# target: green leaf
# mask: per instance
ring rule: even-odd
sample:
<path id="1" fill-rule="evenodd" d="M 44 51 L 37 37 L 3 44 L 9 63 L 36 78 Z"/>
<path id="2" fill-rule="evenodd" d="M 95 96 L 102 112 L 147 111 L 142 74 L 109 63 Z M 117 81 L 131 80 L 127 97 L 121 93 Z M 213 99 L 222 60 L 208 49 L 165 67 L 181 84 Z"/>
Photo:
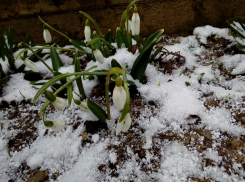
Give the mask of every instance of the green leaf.
<path id="1" fill-rule="evenodd" d="M 72 79 L 68 82 L 61 86 L 63 87 L 61 87 L 62 89 L 65 85 L 65 87 L 70 83 L 74 81 L 78 78 L 83 75 L 105 75 L 108 73 L 106 72 L 97 72 L 99 73 L 92 72 L 88 72 L 92 69 L 96 67 L 97 66 L 94 66 L 82 72 L 74 73 L 67 73 L 58 75 L 54 77 L 44 84 L 43 87 L 40 88 L 36 94 L 33 99 L 33 102 L 35 102 L 40 95 L 49 87 L 51 86 L 58 81 L 69 76 L 69 77 L 72 76 L 76 76 L 76 77 Z"/>
<path id="2" fill-rule="evenodd" d="M 108 117 L 106 113 L 100 106 L 93 102 L 88 99 L 86 99 L 86 102 L 88 107 L 94 114 L 97 118 L 105 123 L 106 123 L 106 120 Z"/>
<path id="3" fill-rule="evenodd" d="M 148 45 L 150 43 L 155 39 L 156 39 L 156 42 L 158 40 L 164 31 L 164 29 L 160 29 L 162 30 L 159 30 L 148 37 L 144 44 L 144 47 Z"/>
<path id="4" fill-rule="evenodd" d="M 118 27 L 116 31 L 116 41 L 118 49 L 120 49 L 122 46 L 122 44 L 125 44 L 125 35 L 124 37 L 123 33 L 119 27 Z"/>
<path id="5" fill-rule="evenodd" d="M 0 64 L 0 79 L 4 78 L 6 75 L 2 68 L 1 62 Z"/>
<path id="6" fill-rule="evenodd" d="M 95 30 L 92 35 L 92 40 L 88 43 L 86 44 L 89 45 L 93 44 L 94 47 L 99 50 L 103 53 L 102 44 L 101 38 L 99 37 L 98 36 L 96 32 Z"/>
<path id="7" fill-rule="evenodd" d="M 67 94 L 68 104 L 70 107 L 72 100 L 73 96 L 72 91 L 72 84 L 69 84 L 67 87 Z M 70 81 L 69 77 L 66 77 L 68 83 Z"/>
<path id="8" fill-rule="evenodd" d="M 150 36 L 147 40 L 143 47 L 143 48 L 134 63 L 131 71 L 131 75 L 134 79 L 138 79 L 141 82 L 147 66 L 149 62 L 149 58 L 151 54 L 152 49 L 154 45 L 159 38 L 162 34 L 164 30 L 162 29 L 161 29 Z"/>
<path id="9" fill-rule="evenodd" d="M 134 63 L 130 74 L 131 74 L 131 75 L 134 79 L 138 79 L 141 83 L 142 82 L 143 76 L 145 72 L 147 66 L 149 62 L 149 58 L 151 53 L 151 51 L 156 41 L 156 39 L 154 40 L 144 48 L 142 50 L 137 58 Z"/>
<path id="10" fill-rule="evenodd" d="M 51 57 L 53 68 L 54 71 L 58 71 L 59 68 L 63 66 L 63 65 L 59 56 L 57 52 L 56 53 L 56 49 L 53 48 L 55 47 L 51 47 L 50 51 L 51 55 Z"/>
<path id="11" fill-rule="evenodd" d="M 26 35 L 26 43 L 29 44 L 31 43 L 31 35 L 27 34 Z M 27 58 L 27 52 L 28 51 L 24 52 L 24 58 Z"/>
<path id="12" fill-rule="evenodd" d="M 82 42 L 70 39 L 69 41 L 77 48 L 82 51 L 86 51 L 81 47 L 85 45 L 82 43 Z"/>
<path id="13" fill-rule="evenodd" d="M 151 57 L 150 62 L 149 60 L 150 63 L 153 62 L 158 53 L 162 50 L 163 46 L 158 47 L 157 49 Z"/>
<path id="14" fill-rule="evenodd" d="M 105 40 L 110 44 L 111 44 L 113 39 L 112 34 L 112 33 L 111 29 L 109 29 L 105 36 Z"/>
<path id="15" fill-rule="evenodd" d="M 19 73 L 23 72 L 26 66 L 27 65 L 23 64 L 15 71 L 18 73 Z"/>
<path id="16" fill-rule="evenodd" d="M 35 56 L 37 55 L 41 56 L 41 54 L 43 50 L 44 49 L 39 49 L 35 51 L 34 50 L 35 54 L 33 52 L 28 58 L 28 59 L 34 61 L 35 63 L 34 59 L 37 58 L 37 60 L 39 59 Z M 28 52 L 26 51 L 25 51 L 24 54 Z"/>
<path id="17" fill-rule="evenodd" d="M 109 48 L 106 46 L 104 46 L 104 53 L 105 57 L 107 57 L 111 56 L 111 52 Z"/>
<path id="18" fill-rule="evenodd" d="M 81 94 L 84 100 L 86 97 L 86 96 L 83 85 L 81 77 L 79 77 L 76 81 L 79 92 Z M 80 63 L 79 59 L 77 58 L 75 62 L 75 67 L 74 68 L 75 70 L 73 71 L 77 72 L 81 72 Z"/>
<path id="19" fill-rule="evenodd" d="M 92 21 L 96 28 L 99 34 L 99 36 L 103 38 L 103 35 L 99 28 L 98 24 L 96 22 L 91 16 L 86 13 L 82 11 L 78 11 L 85 16 L 91 21 Z"/>
<path id="20" fill-rule="evenodd" d="M 78 54 L 77 51 L 76 51 L 74 55 L 72 65 L 74 65 L 77 59 Z"/>
<path id="21" fill-rule="evenodd" d="M 0 79 L 0 88 L 2 88 L 4 84 L 6 84 L 9 78 L 7 75 L 5 78 Z"/>
<path id="22" fill-rule="evenodd" d="M 121 65 L 115 60 L 117 59 L 112 59 L 111 62 L 111 67 L 117 67 L 121 69 L 122 69 Z"/>

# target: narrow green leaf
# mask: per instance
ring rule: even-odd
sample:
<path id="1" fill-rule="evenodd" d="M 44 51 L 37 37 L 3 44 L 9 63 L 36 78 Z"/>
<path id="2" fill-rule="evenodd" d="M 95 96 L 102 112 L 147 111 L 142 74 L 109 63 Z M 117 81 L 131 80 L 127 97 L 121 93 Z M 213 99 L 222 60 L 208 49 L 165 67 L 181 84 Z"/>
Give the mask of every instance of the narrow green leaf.
<path id="1" fill-rule="evenodd" d="M 84 100 L 86 97 L 86 96 L 83 85 L 81 77 L 79 77 L 76 81 L 79 92 L 81 94 Z M 75 70 L 73 71 L 77 72 L 81 72 L 80 63 L 79 59 L 77 58 L 75 62 L 75 67 L 74 68 Z"/>
<path id="2" fill-rule="evenodd" d="M 153 40 L 153 41 L 143 48 L 141 52 L 137 58 L 134 63 L 131 71 L 131 75 L 134 79 L 138 79 L 141 82 L 147 66 L 149 62 L 149 57 L 151 53 L 151 51 L 156 41 L 156 39 Z"/>
<path id="3" fill-rule="evenodd" d="M 163 46 L 158 47 L 157 49 L 151 57 L 150 61 L 149 62 L 149 63 L 153 62 L 158 53 L 162 50 Z"/>
<path id="4" fill-rule="evenodd" d="M 77 59 L 78 54 L 79 53 L 75 52 L 73 59 L 72 65 L 74 65 Z"/>
<path id="5" fill-rule="evenodd" d="M 112 59 L 111 62 L 111 67 L 117 67 L 121 69 L 122 69 L 121 65 L 114 59 Z"/>
<path id="6" fill-rule="evenodd" d="M 104 46 L 104 54 L 106 58 L 110 56 L 111 56 L 111 52 L 110 49 L 106 46 Z"/>
<path id="7" fill-rule="evenodd" d="M 82 11 L 78 11 L 85 16 L 90 20 L 92 21 L 96 28 L 99 34 L 99 36 L 103 38 L 103 35 L 99 28 L 98 24 L 96 22 L 91 16 L 86 13 Z"/>
<path id="8" fill-rule="evenodd" d="M 98 36 L 95 30 L 92 35 L 92 40 L 88 43 L 86 44 L 88 45 L 92 45 L 89 43 L 92 43 L 95 48 L 99 50 L 103 53 L 102 44 L 101 38 L 99 37 Z"/>
<path id="9" fill-rule="evenodd" d="M 53 68 L 54 71 L 58 71 L 59 68 L 63 66 L 63 65 L 59 56 L 57 52 L 56 53 L 56 49 L 53 48 L 55 47 L 51 47 L 50 51 L 51 57 Z"/>
<path id="10" fill-rule="evenodd" d="M 2 88 L 4 84 L 6 84 L 9 78 L 7 75 L 5 78 L 0 79 L 0 88 Z"/>
<path id="11" fill-rule="evenodd" d="M 58 81 L 69 76 L 78 76 L 72 79 L 68 82 L 63 85 L 62 88 L 64 85 L 67 86 L 67 83 L 71 83 L 69 82 L 74 81 L 80 76 L 85 75 L 107 75 L 107 72 L 96 72 L 98 73 L 92 72 L 88 72 L 92 69 L 96 67 L 97 66 L 94 66 L 82 72 L 74 73 L 69 73 L 61 74 L 56 76 L 51 79 L 40 88 L 36 94 L 33 99 L 33 102 L 35 102 L 38 97 L 49 87 L 51 86 Z"/>
<path id="12" fill-rule="evenodd" d="M 4 78 L 5 76 L 6 78 L 6 75 L 2 68 L 1 62 L 0 64 L 0 79 Z"/>
<path id="13" fill-rule="evenodd" d="M 112 43 L 112 38 L 113 40 L 112 33 L 111 29 L 109 29 L 105 36 L 105 40 L 110 44 Z"/>
<path id="14" fill-rule="evenodd" d="M 35 56 L 37 55 L 41 56 L 41 52 L 42 54 L 43 49 L 39 49 L 35 51 L 34 50 L 35 54 L 33 52 L 28 58 L 28 59 L 34 61 L 35 63 L 34 59 L 37 58 L 37 60 L 39 59 Z M 26 53 L 27 55 L 27 51 L 25 51 L 24 54 Z"/>
<path id="15" fill-rule="evenodd" d="M 88 99 L 86 99 L 87 104 L 88 108 L 92 111 L 97 118 L 105 123 L 106 123 L 106 120 L 108 117 L 106 113 L 100 106 L 93 102 Z"/>
<path id="16" fill-rule="evenodd" d="M 158 40 L 164 31 L 164 29 L 160 29 L 162 30 L 159 30 L 148 37 L 144 44 L 144 47 L 148 45 L 150 43 L 155 39 L 156 39 L 156 42 Z"/>
<path id="17" fill-rule="evenodd" d="M 118 49 L 120 49 L 122 46 L 122 44 L 125 44 L 125 35 L 124 37 L 123 33 L 119 27 L 118 27 L 116 31 L 116 41 Z"/>
<path id="18" fill-rule="evenodd" d="M 70 39 L 69 41 L 77 48 L 82 51 L 86 51 L 81 47 L 85 45 L 82 43 L 82 42 Z"/>

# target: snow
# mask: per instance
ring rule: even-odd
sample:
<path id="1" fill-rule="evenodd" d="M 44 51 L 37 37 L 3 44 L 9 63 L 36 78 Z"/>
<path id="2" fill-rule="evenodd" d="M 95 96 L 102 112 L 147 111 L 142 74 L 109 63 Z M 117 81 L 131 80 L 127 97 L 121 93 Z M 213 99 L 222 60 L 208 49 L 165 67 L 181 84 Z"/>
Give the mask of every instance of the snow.
<path id="1" fill-rule="evenodd" d="M 145 149 L 145 157 L 140 158 L 139 154 L 134 152 L 134 147 L 126 141 L 128 136 L 120 133 L 120 137 L 115 137 L 116 121 L 121 113 L 111 104 L 111 113 L 112 119 L 108 121 L 109 137 L 105 139 L 101 133 L 87 134 L 90 141 L 83 146 L 81 144 L 84 140 L 81 135 L 85 130 L 84 121 L 94 122 L 98 119 L 89 111 L 82 111 L 73 103 L 62 112 L 54 111 L 47 111 L 46 120 L 61 119 L 66 122 L 65 128 L 59 132 L 55 132 L 45 127 L 41 119 L 35 120 L 34 125 L 36 129 L 37 138 L 30 145 L 19 151 L 11 152 L 11 159 L 7 152 L 7 143 L 18 134 L 19 130 L 9 130 L 7 125 L 15 125 L 17 118 L 7 119 L 7 111 L 0 111 L 0 122 L 3 126 L 0 135 L 0 181 L 4 182 L 14 178 L 18 181 L 22 181 L 18 175 L 14 177 L 7 174 L 17 171 L 24 161 L 31 170 L 47 170 L 51 173 L 61 173 L 55 181 L 68 181 L 75 182 L 86 181 L 164 181 L 168 182 L 191 181 L 190 178 L 211 179 L 215 181 L 245 181 L 240 176 L 245 174 L 240 164 L 234 161 L 233 166 L 234 170 L 228 175 L 223 167 L 218 166 L 222 159 L 217 150 L 217 146 L 221 146 L 221 142 L 213 142 L 211 148 L 206 149 L 201 153 L 195 148 L 189 147 L 178 141 L 163 139 L 159 145 L 161 159 L 156 158 L 153 149 L 155 142 L 154 136 L 160 133 L 166 133 L 170 131 L 178 133 L 182 138 L 195 121 L 188 119 L 190 115 L 199 116 L 201 120 L 200 128 L 211 131 L 212 137 L 215 141 L 221 140 L 223 132 L 235 137 L 242 137 L 245 133 L 245 128 L 234 121 L 232 110 L 226 108 L 225 104 L 207 109 L 204 105 L 204 94 L 212 93 L 211 98 L 223 101 L 244 110 L 241 106 L 244 102 L 245 92 L 244 76 L 237 76 L 228 81 L 212 64 L 204 65 L 200 64 L 199 57 L 207 51 L 202 44 L 207 44 L 207 37 L 214 35 L 218 38 L 222 37 L 233 42 L 233 38 L 228 35 L 228 29 L 221 29 L 208 26 L 194 28 L 194 35 L 186 37 L 179 37 L 179 42 L 172 45 L 163 46 L 170 52 L 178 52 L 187 59 L 185 64 L 171 74 L 164 74 L 151 64 L 146 68 L 147 84 L 142 84 L 127 74 L 128 79 L 134 81 L 136 85 L 143 102 L 154 101 L 158 107 L 153 111 L 145 107 L 145 110 L 140 110 L 139 118 L 133 118 L 142 130 L 142 134 L 134 128 L 129 132 L 138 134 L 143 143 L 142 150 Z M 24 73 L 12 74 L 3 91 L 1 101 L 11 102 L 13 100 L 19 102 L 23 100 L 23 96 L 27 99 L 32 99 L 40 87 L 30 85 L 28 81 L 23 79 Z M 87 65 L 86 69 L 96 65 L 98 66 L 93 70 L 110 69 L 111 59 L 115 59 L 122 65 L 128 63 L 129 71 L 138 55 L 128 52 L 126 48 L 120 48 L 115 55 L 105 59 L 103 64 L 91 61 Z M 245 59 L 244 54 L 224 55 L 218 60 L 226 69 L 234 74 L 245 73 L 245 67 L 243 63 Z M 62 73 L 74 73 L 72 58 L 61 54 L 61 59 L 64 66 L 58 70 Z M 98 83 L 96 76 L 94 80 L 82 80 L 86 95 L 90 97 L 92 90 Z M 114 164 L 118 174 L 117 178 L 111 175 L 113 169 L 107 168 L 105 174 L 99 170 L 99 166 L 108 163 Z M 21 111 L 39 110 L 46 98 L 41 96 L 34 105 L 30 105 Z M 117 163 L 121 156 L 115 149 L 109 149 L 109 146 L 122 147 L 125 151 L 125 161 Z M 36 64 L 42 74 L 53 75 L 39 60 Z M 204 166 L 202 161 L 207 158 L 211 159 L 215 165 L 211 166 Z M 159 160 L 159 168 L 153 170 L 152 160 Z M 191 70 L 189 75 L 181 74 L 186 67 Z M 143 164 L 152 171 L 145 172 L 140 168 Z M 3 64 L 4 71 L 9 72 L 6 60 Z M 45 62 L 52 67 L 51 58 L 46 58 Z M 74 81 L 73 86 L 74 91 L 79 94 L 78 89 Z M 22 63 L 20 57 L 16 62 L 19 67 Z M 73 129 L 73 124 L 78 124 L 78 119 L 80 123 L 77 128 Z M 199 141 L 204 143 L 204 137 L 200 137 Z M 203 62 L 213 62 L 208 59 Z M 75 93 L 73 98 L 79 98 Z M 169 55 L 166 60 L 172 59 Z M 66 46 L 67 49 L 74 46 Z M 185 82 L 190 83 L 188 87 Z"/>

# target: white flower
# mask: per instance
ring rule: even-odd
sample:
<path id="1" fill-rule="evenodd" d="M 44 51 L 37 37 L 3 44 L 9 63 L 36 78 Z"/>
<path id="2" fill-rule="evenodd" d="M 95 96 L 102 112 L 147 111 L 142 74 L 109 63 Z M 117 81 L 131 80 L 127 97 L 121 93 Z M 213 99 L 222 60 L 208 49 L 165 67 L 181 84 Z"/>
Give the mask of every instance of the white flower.
<path id="1" fill-rule="evenodd" d="M 90 26 L 85 26 L 84 33 L 86 42 L 89 42 L 91 38 L 91 31 Z"/>
<path id="2" fill-rule="evenodd" d="M 39 70 L 37 66 L 30 60 L 27 58 L 24 60 L 24 63 L 28 68 L 34 72 L 39 72 Z"/>
<path id="3" fill-rule="evenodd" d="M 93 51 L 94 56 L 96 60 L 97 61 L 102 64 L 104 63 L 104 58 L 100 50 L 96 49 Z"/>
<path id="4" fill-rule="evenodd" d="M 57 132 L 63 129 L 65 125 L 65 122 L 63 120 L 59 119 L 56 119 L 51 122 L 53 122 L 53 126 L 51 128 L 52 130 Z"/>
<path id="5" fill-rule="evenodd" d="M 83 111 L 88 111 L 89 109 L 86 102 L 85 103 L 84 101 L 80 103 L 79 108 Z"/>
<path id="6" fill-rule="evenodd" d="M 113 89 L 113 94 L 112 99 L 113 97 L 113 103 L 116 108 L 120 111 L 123 109 L 126 101 L 126 93 L 123 87 L 121 86 L 115 86 L 114 91 Z"/>
<path id="7" fill-rule="evenodd" d="M 130 32 L 131 28 L 131 22 L 132 21 L 128 20 L 128 32 Z M 127 22 L 125 22 L 125 30 L 127 30 Z"/>
<path id="8" fill-rule="evenodd" d="M 121 131 L 124 132 L 128 131 L 129 127 L 130 128 L 132 121 L 132 120 L 129 113 L 127 113 L 125 117 L 120 123 L 118 121 L 117 125 L 116 134 L 117 136 Z"/>
<path id="9" fill-rule="evenodd" d="M 139 35 L 140 29 L 140 18 L 136 7 L 134 8 L 134 12 L 132 18 L 131 22 L 132 20 L 131 27 L 132 34 L 133 36 L 135 35 Z"/>
<path id="10" fill-rule="evenodd" d="M 52 103 L 55 108 L 60 111 L 62 111 L 66 105 L 66 100 L 62 99 L 64 98 L 56 97 L 55 101 L 53 102 Z"/>
<path id="11" fill-rule="evenodd" d="M 46 43 L 51 43 L 52 39 L 51 35 L 48 29 L 44 29 L 43 34 L 44 39 Z"/>

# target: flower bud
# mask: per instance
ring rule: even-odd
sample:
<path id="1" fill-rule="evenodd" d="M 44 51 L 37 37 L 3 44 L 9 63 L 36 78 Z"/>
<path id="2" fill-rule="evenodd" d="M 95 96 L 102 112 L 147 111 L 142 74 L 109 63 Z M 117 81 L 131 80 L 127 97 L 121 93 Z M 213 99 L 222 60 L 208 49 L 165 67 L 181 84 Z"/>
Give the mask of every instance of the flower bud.
<path id="1" fill-rule="evenodd" d="M 86 102 L 81 102 L 79 106 L 79 108 L 83 111 L 88 111 L 89 109 Z"/>
<path id="2" fill-rule="evenodd" d="M 96 60 L 97 61 L 102 64 L 104 63 L 104 58 L 100 50 L 96 49 L 93 51 L 94 56 Z"/>
<path id="3" fill-rule="evenodd" d="M 138 35 L 139 35 L 140 29 L 140 19 L 136 5 L 134 8 L 134 12 L 132 18 L 131 28 L 132 34 L 133 36 Z"/>
<path id="4" fill-rule="evenodd" d="M 132 120 L 129 113 L 127 113 L 125 117 L 120 123 L 118 121 L 117 125 L 116 134 L 117 136 L 121 131 L 124 132 L 128 131 L 129 127 L 130 128 L 132 121 Z"/>
<path id="5" fill-rule="evenodd" d="M 116 85 L 113 91 L 113 97 L 112 95 L 113 101 L 113 103 L 116 108 L 120 111 L 123 109 L 126 101 L 126 93 L 123 87 L 122 86 L 122 81 L 120 77 L 117 77 L 116 81 Z"/>
<path id="6" fill-rule="evenodd" d="M 57 132 L 63 129 L 65 125 L 65 122 L 63 120 L 59 119 L 56 119 L 51 122 L 53 122 L 53 126 L 50 127 L 52 130 Z"/>
<path id="7" fill-rule="evenodd" d="M 34 72 L 39 72 L 39 70 L 37 66 L 30 60 L 27 58 L 24 60 L 24 63 L 28 68 Z"/>
<path id="8" fill-rule="evenodd" d="M 48 91 L 45 91 L 44 93 L 46 98 L 50 101 L 57 110 L 62 111 L 66 105 L 66 101 L 62 98 L 54 96 L 52 92 Z"/>
<path id="9" fill-rule="evenodd" d="M 44 39 L 46 43 L 51 43 L 52 39 L 51 35 L 48 29 L 44 26 L 43 35 Z"/>
<path id="10" fill-rule="evenodd" d="M 128 29 L 127 28 L 127 20 L 125 23 L 125 29 L 126 31 L 127 29 L 129 33 L 131 29 L 131 22 L 132 21 L 128 20 Z"/>
<path id="11" fill-rule="evenodd" d="M 89 25 L 89 21 L 87 18 L 85 25 L 84 33 L 86 42 L 89 42 L 91 38 L 91 30 Z"/>

